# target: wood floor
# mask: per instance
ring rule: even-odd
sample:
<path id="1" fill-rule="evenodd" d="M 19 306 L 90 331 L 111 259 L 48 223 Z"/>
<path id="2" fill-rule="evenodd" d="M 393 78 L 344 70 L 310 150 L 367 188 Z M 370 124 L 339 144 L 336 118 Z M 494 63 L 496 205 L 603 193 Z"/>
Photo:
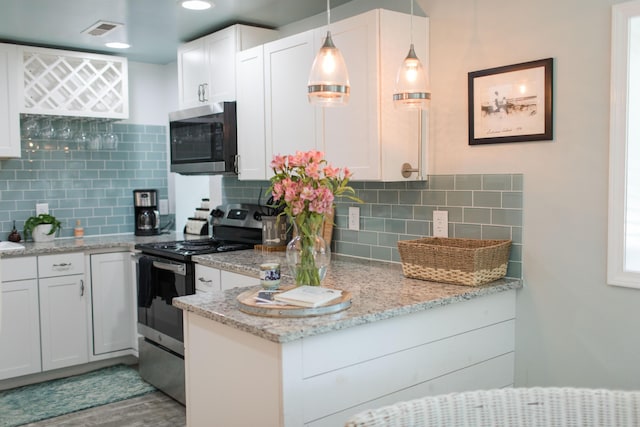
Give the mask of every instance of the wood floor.
<path id="1" fill-rule="evenodd" d="M 181 427 L 186 426 L 185 413 L 185 407 L 161 392 L 154 392 L 143 396 L 109 404 L 25 425 L 31 427 L 90 427 L 96 426 L 107 427 L 145 427 L 149 426 L 160 427 Z"/>

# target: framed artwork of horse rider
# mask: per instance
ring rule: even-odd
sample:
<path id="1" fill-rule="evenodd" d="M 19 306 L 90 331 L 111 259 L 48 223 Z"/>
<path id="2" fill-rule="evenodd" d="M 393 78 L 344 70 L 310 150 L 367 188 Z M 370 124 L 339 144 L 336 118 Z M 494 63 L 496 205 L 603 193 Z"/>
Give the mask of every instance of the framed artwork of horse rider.
<path id="1" fill-rule="evenodd" d="M 553 126 L 552 103 L 553 91 L 552 83 L 553 77 L 553 58 L 539 60 L 478 71 L 468 73 L 469 145 L 548 140 L 553 139 Z"/>

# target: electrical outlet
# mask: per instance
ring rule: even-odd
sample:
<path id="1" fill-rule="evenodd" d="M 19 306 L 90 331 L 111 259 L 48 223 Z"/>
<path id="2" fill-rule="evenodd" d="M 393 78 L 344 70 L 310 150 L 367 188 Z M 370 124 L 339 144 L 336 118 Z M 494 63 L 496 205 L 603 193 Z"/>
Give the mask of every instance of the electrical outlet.
<path id="1" fill-rule="evenodd" d="M 357 231 L 361 228 L 359 226 L 360 216 L 360 208 L 358 207 L 349 207 L 348 214 L 348 229 Z"/>
<path id="2" fill-rule="evenodd" d="M 37 203 L 36 206 L 36 215 L 43 214 L 49 214 L 49 208 L 48 203 Z"/>
<path id="3" fill-rule="evenodd" d="M 448 211 L 433 211 L 433 237 L 448 237 Z"/>

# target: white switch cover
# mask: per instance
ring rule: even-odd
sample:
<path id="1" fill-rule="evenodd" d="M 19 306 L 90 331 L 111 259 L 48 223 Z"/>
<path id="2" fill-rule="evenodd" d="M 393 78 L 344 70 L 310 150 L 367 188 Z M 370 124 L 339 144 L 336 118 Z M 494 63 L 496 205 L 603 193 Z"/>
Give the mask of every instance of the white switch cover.
<path id="1" fill-rule="evenodd" d="M 348 216 L 348 229 L 351 230 L 359 230 L 360 211 L 359 207 L 349 207 Z"/>
<path id="2" fill-rule="evenodd" d="M 448 211 L 433 211 L 433 237 L 448 237 Z"/>
<path id="3" fill-rule="evenodd" d="M 36 206 L 36 215 L 43 214 L 48 214 L 49 212 L 49 208 L 48 203 L 37 203 Z"/>
<path id="4" fill-rule="evenodd" d="M 160 199 L 159 202 L 159 213 L 162 215 L 167 215 L 169 212 L 168 204 L 168 200 L 166 199 Z"/>

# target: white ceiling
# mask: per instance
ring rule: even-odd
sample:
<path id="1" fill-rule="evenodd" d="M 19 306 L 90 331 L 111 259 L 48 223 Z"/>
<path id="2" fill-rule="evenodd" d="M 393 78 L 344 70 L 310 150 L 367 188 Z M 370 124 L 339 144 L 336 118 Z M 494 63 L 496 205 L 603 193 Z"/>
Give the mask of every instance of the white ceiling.
<path id="1" fill-rule="evenodd" d="M 177 45 L 236 23 L 246 23 L 275 28 L 324 12 L 327 4 L 325 0 L 213 0 L 216 6 L 206 11 L 191 11 L 181 8 L 175 0 L 0 0 L 0 41 L 88 51 L 114 53 L 125 56 L 134 61 L 163 64 L 175 61 Z M 95 37 L 80 33 L 100 20 L 125 24 L 124 30 L 118 29 L 109 35 Z M 106 37 L 121 38 L 133 46 L 125 51 L 105 48 L 104 43 Z M 331 8 L 344 4 L 351 0 L 331 0 Z"/>

